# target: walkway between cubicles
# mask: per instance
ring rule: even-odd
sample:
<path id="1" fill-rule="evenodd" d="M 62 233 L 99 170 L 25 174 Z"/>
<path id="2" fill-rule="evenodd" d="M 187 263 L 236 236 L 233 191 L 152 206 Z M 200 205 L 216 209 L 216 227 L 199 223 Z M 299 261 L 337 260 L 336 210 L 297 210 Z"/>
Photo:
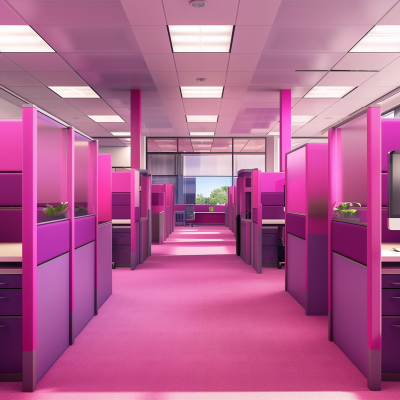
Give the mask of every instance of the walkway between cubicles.
<path id="1" fill-rule="evenodd" d="M 285 204 L 286 220 L 286 241 L 285 288 L 305 309 L 307 315 L 328 315 L 328 144 L 307 144 L 286 154 L 286 188 L 285 192 L 286 198 Z"/>
<path id="2" fill-rule="evenodd" d="M 174 191 L 175 189 L 173 184 L 163 184 L 159 185 L 152 185 L 151 188 L 152 193 L 151 198 L 152 231 L 152 242 L 155 243 L 162 244 L 169 236 L 173 232 L 175 225 L 175 198 Z"/>

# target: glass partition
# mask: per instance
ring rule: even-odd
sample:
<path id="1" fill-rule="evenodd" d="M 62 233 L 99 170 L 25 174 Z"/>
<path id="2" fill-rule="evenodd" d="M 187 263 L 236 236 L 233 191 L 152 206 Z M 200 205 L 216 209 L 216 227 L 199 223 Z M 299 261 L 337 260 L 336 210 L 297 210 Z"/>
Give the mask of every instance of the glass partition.
<path id="1" fill-rule="evenodd" d="M 74 134 L 75 167 L 75 184 L 74 188 L 75 196 L 75 217 L 80 216 L 88 215 L 89 192 L 91 176 L 90 159 L 90 150 L 89 148 L 90 140 L 76 132 Z"/>
<path id="2" fill-rule="evenodd" d="M 257 168 L 263 172 L 265 172 L 265 154 L 234 154 L 234 174 L 236 177 L 241 169 L 253 169 Z"/>
<path id="3" fill-rule="evenodd" d="M 37 191 L 38 223 L 66 218 L 68 206 L 67 201 L 67 131 L 65 127 L 52 119 L 39 112 L 37 114 Z"/>

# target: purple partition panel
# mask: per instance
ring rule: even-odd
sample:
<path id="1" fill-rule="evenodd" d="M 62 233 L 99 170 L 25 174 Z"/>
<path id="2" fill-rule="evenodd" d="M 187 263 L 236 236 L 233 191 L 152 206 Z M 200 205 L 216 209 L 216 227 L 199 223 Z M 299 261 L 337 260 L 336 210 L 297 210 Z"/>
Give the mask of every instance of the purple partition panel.
<path id="1" fill-rule="evenodd" d="M 381 176 L 381 186 L 382 194 L 381 192 L 382 200 L 381 198 L 382 203 L 382 207 L 388 207 L 388 193 L 389 189 L 388 184 L 388 174 L 386 173 L 382 173 Z"/>
<path id="2" fill-rule="evenodd" d="M 23 124 L 21 120 L 4 120 L 0 122 L 0 172 L 22 172 L 22 163 L 23 143 L 22 138 L 23 128 Z"/>
<path id="3" fill-rule="evenodd" d="M 286 190 L 286 213 L 305 214 L 307 210 L 306 201 L 306 147 L 303 147 L 291 152 L 287 156 L 287 168 L 286 177 L 287 181 Z"/>
<path id="4" fill-rule="evenodd" d="M 208 212 L 206 213 L 195 213 L 195 219 L 194 223 L 197 224 L 216 224 L 220 225 L 225 223 L 225 214 L 221 213 L 218 213 Z"/>
<path id="5" fill-rule="evenodd" d="M 89 216 L 83 217 L 75 218 L 75 249 L 82 246 L 95 240 L 95 232 L 96 228 L 95 221 L 95 216 Z"/>
<path id="6" fill-rule="evenodd" d="M 286 248 L 287 262 L 287 290 L 305 309 L 306 305 L 306 241 L 288 233 L 287 238 Z"/>
<path id="7" fill-rule="evenodd" d="M 22 173 L 0 173 L 0 207 L 22 207 Z"/>
<path id="8" fill-rule="evenodd" d="M 286 213 L 286 219 L 285 224 L 286 232 L 296 236 L 300 238 L 305 239 L 306 235 L 306 219 L 305 215 L 302 215 Z"/>
<path id="9" fill-rule="evenodd" d="M 264 172 L 266 173 L 261 173 L 261 193 L 265 193 L 278 192 L 283 193 L 285 182 L 285 173 L 283 172 L 276 172 L 272 173 L 268 172 Z M 239 187 L 238 184 L 237 187 Z"/>
<path id="10" fill-rule="evenodd" d="M 382 208 L 381 228 L 382 238 L 382 243 L 399 243 L 400 241 L 400 231 L 396 230 L 389 230 L 387 226 L 388 224 L 388 209 L 386 208 Z"/>
<path id="11" fill-rule="evenodd" d="M 99 211 L 98 220 L 104 222 L 112 220 L 111 213 L 111 194 L 112 190 L 111 169 L 111 155 L 108 154 L 98 155 L 98 207 Z"/>
<path id="12" fill-rule="evenodd" d="M 290 152 L 291 148 L 291 89 L 281 89 L 280 92 L 280 130 L 279 140 L 280 146 L 280 171 L 285 171 L 286 163 L 285 164 L 286 153 Z"/>
<path id="13" fill-rule="evenodd" d="M 112 193 L 112 206 L 129 206 L 130 204 L 130 193 Z"/>
<path id="14" fill-rule="evenodd" d="M 113 204 L 112 209 L 112 219 L 130 219 L 130 206 L 114 206 Z"/>
<path id="15" fill-rule="evenodd" d="M 261 204 L 264 206 L 283 206 L 284 204 L 284 193 L 261 193 Z"/>
<path id="16" fill-rule="evenodd" d="M 98 230 L 98 281 L 97 300 L 98 308 L 100 308 L 112 293 L 112 225 L 111 222 L 99 225 Z"/>
<path id="17" fill-rule="evenodd" d="M 0 329 L 0 374 L 17 374 L 21 375 L 22 371 L 22 317 L 14 316 L 4 316 L 0 316 L 0 325 L 6 325 L 8 329 Z"/>
<path id="18" fill-rule="evenodd" d="M 382 119 L 381 122 L 382 129 L 381 142 L 381 172 L 388 172 L 388 152 L 395 150 L 400 150 L 400 134 L 399 123 L 398 119 Z"/>
<path id="19" fill-rule="evenodd" d="M 69 345 L 69 254 L 67 253 L 41 265 L 37 270 L 37 347 L 36 362 L 37 380 L 38 382 L 41 378 Z"/>
<path id="20" fill-rule="evenodd" d="M 342 255 L 362 264 L 367 265 L 367 226 L 335 221 L 332 221 L 332 251 Z"/>
<path id="21" fill-rule="evenodd" d="M 22 209 L 0 209 L 0 242 L 7 243 L 22 243 Z"/>
<path id="22" fill-rule="evenodd" d="M 140 220 L 139 225 L 139 263 L 142 264 L 144 263 L 148 256 L 148 224 L 149 222 L 147 218 L 144 218 Z"/>
<path id="23" fill-rule="evenodd" d="M 73 316 L 73 339 L 77 336 L 90 320 L 94 316 L 95 296 L 95 243 L 90 243 L 75 250 L 75 263 L 74 302 L 75 306 Z"/>
<path id="24" fill-rule="evenodd" d="M 262 206 L 262 219 L 285 219 L 285 212 L 283 208 L 283 206 Z"/>
<path id="25" fill-rule="evenodd" d="M 366 377 L 368 370 L 367 333 L 367 269 L 361 265 L 346 258 L 334 254 L 332 259 L 333 285 L 333 340 L 359 369 Z"/>
<path id="26" fill-rule="evenodd" d="M 37 226 L 37 264 L 39 265 L 43 263 L 70 251 L 69 231 L 70 227 L 70 220 L 64 220 L 64 221 L 42 224 Z"/>
<path id="27" fill-rule="evenodd" d="M 113 172 L 112 175 L 112 192 L 124 193 L 129 193 L 130 191 L 130 172 Z"/>

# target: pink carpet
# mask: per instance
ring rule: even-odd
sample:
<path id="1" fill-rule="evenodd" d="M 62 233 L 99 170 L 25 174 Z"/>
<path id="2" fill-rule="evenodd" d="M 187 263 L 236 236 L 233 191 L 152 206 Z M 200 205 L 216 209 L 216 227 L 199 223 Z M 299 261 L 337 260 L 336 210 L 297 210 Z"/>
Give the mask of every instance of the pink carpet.
<path id="1" fill-rule="evenodd" d="M 284 270 L 264 269 L 261 276 L 235 255 L 235 242 L 232 233 L 225 227 L 204 226 L 196 228 L 178 227 L 163 246 L 152 246 L 153 256 L 135 271 L 120 268 L 113 271 L 113 294 L 76 340 L 74 345 L 69 347 L 39 383 L 35 393 L 21 393 L 21 383 L 0 383 L 0 399 L 138 399 L 142 400 L 281 399 L 400 399 L 400 383 L 384 382 L 382 392 L 370 392 L 366 386 L 366 379 L 339 349 L 336 345 L 327 340 L 327 317 L 306 317 L 303 309 L 284 289 Z"/>

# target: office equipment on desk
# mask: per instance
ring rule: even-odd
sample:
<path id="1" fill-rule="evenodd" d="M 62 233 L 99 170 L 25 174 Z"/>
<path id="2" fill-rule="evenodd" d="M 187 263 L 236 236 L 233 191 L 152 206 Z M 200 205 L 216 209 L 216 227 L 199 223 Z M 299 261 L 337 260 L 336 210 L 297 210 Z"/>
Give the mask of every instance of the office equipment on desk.
<path id="1" fill-rule="evenodd" d="M 390 151 L 388 155 L 389 159 L 388 174 L 388 187 L 389 191 L 388 204 L 388 216 L 387 225 L 389 230 L 400 230 L 400 151 Z"/>

